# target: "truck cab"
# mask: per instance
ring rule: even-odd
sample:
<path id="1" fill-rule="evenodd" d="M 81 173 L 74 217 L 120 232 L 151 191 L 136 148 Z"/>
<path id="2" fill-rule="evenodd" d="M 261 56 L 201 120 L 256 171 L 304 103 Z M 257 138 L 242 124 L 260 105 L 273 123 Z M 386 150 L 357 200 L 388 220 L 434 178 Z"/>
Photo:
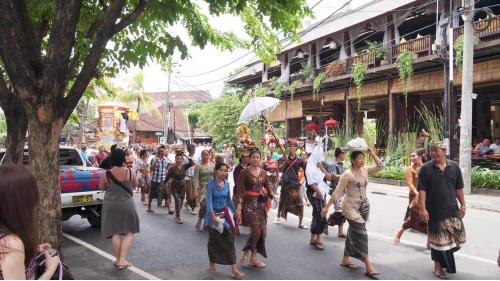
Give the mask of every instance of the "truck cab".
<path id="1" fill-rule="evenodd" d="M 86 163 L 84 162 L 78 149 L 70 146 L 60 146 L 59 151 L 60 171 L 59 175 L 60 181 L 62 216 L 63 221 L 69 220 L 72 216 L 77 215 L 87 219 L 90 225 L 98 228 L 101 224 L 101 212 L 104 194 L 99 185 L 100 178 L 103 174 L 103 170 L 95 167 L 87 167 Z M 27 147 L 24 148 L 23 164 L 28 164 L 29 157 Z M 0 163 L 3 163 L 3 159 L 5 154 L 5 149 L 0 150 Z"/>

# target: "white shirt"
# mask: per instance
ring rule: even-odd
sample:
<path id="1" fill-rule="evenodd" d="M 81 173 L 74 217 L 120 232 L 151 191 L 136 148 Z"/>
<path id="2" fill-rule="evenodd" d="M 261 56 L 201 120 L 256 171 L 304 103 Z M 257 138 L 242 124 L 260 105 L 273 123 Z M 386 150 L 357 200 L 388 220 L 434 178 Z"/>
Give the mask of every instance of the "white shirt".
<path id="1" fill-rule="evenodd" d="M 500 145 L 498 145 L 494 143 L 490 145 L 489 148 L 489 149 L 493 151 L 493 153 L 498 154 L 500 154 Z"/>

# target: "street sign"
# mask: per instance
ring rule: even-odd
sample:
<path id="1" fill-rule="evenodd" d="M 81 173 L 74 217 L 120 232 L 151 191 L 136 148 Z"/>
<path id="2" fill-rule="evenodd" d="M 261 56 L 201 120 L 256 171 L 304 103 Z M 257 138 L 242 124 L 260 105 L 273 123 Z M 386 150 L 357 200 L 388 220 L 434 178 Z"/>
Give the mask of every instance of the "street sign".
<path id="1" fill-rule="evenodd" d="M 159 136 L 163 136 L 163 132 L 159 131 L 154 133 L 156 134 L 154 135 Z"/>

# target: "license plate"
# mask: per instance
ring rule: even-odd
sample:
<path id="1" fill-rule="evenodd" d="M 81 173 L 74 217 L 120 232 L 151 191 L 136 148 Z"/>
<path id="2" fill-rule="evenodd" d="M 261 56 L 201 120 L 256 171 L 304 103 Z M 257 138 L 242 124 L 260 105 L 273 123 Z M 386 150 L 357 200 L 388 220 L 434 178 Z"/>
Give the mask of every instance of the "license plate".
<path id="1" fill-rule="evenodd" d="M 85 203 L 92 202 L 93 200 L 93 195 L 84 195 L 80 196 L 73 196 L 72 199 L 73 203 Z"/>

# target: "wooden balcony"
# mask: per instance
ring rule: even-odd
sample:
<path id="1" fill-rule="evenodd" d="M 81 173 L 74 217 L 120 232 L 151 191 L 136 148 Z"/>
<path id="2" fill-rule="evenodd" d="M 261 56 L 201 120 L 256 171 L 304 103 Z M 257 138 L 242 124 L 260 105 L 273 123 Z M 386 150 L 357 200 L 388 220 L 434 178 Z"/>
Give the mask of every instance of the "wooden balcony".
<path id="1" fill-rule="evenodd" d="M 304 79 L 302 73 L 299 72 L 299 73 L 292 74 L 290 77 L 290 83 L 294 82 L 295 81 L 303 81 Z"/>
<path id="2" fill-rule="evenodd" d="M 489 27 L 483 30 L 475 32 L 476 36 L 478 37 L 480 41 L 490 41 L 498 39 L 500 39 L 500 16 L 495 16 L 497 17 L 492 18 L 491 23 Z M 458 27 L 454 28 L 453 32 L 454 40 L 456 40 L 459 36 L 463 34 L 464 30 L 463 26 Z M 486 26 L 487 22 L 486 20 L 480 20 L 473 23 L 475 24 L 477 28 L 483 28 Z"/>
<path id="3" fill-rule="evenodd" d="M 364 54 L 358 55 L 347 58 L 345 63 L 347 71 L 350 72 L 356 63 L 361 62 L 367 64 L 369 68 L 372 68 L 376 66 L 376 60 L 375 56 L 371 53 L 366 53 Z"/>
<path id="4" fill-rule="evenodd" d="M 401 53 L 405 51 L 410 51 L 414 53 L 419 57 L 423 57 L 428 56 L 432 54 L 432 47 L 434 40 L 434 35 L 429 35 L 419 38 L 413 39 L 406 42 L 394 45 L 391 48 L 391 56 L 394 63 Z"/>

